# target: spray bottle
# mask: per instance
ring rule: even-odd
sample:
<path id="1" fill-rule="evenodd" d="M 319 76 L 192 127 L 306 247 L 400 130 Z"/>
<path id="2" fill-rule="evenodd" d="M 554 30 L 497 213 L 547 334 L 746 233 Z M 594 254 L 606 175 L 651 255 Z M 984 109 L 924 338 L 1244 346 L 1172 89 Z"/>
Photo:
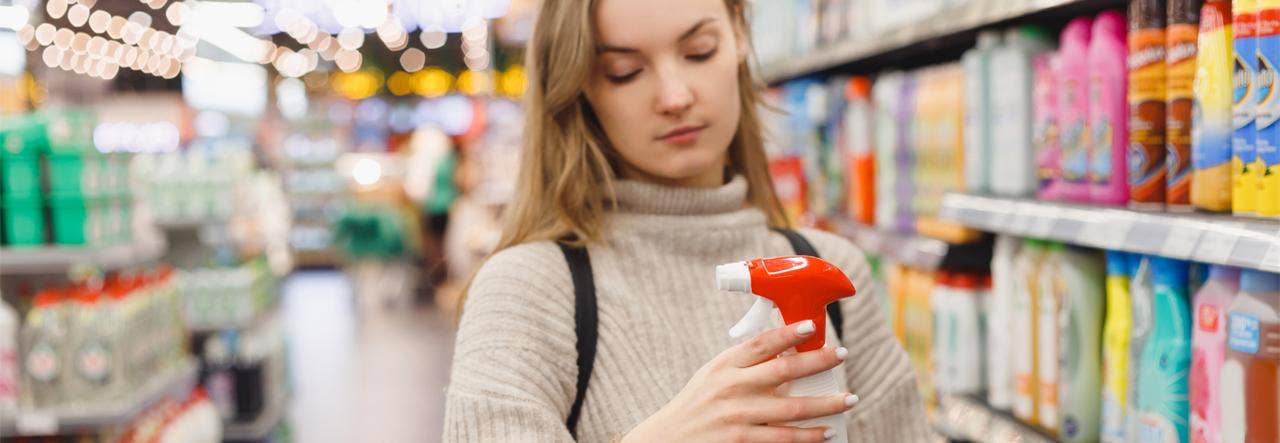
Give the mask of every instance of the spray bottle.
<path id="1" fill-rule="evenodd" d="M 757 296 L 754 304 L 739 322 L 731 328 L 730 335 L 736 339 L 759 333 L 771 325 L 773 308 L 778 308 L 786 325 L 812 319 L 816 329 L 812 337 L 794 348 L 798 353 L 824 348 L 826 336 L 826 308 L 828 304 L 855 294 L 856 290 L 845 274 L 838 267 L 815 257 L 803 256 L 785 256 L 724 264 L 716 267 L 716 283 L 719 290 L 753 294 Z M 842 385 L 841 366 L 791 382 L 789 395 L 796 397 L 812 397 L 836 394 L 847 391 Z M 828 442 L 848 442 L 844 414 L 835 415 L 792 423 L 788 425 L 805 428 L 825 426 L 836 433 Z"/>

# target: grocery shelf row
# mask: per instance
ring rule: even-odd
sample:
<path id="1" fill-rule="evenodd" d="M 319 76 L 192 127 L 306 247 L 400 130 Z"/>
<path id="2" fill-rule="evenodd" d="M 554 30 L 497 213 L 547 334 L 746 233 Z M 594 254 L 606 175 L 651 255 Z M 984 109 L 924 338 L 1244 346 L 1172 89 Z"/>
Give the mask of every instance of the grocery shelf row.
<path id="1" fill-rule="evenodd" d="M 166 250 L 166 242 L 162 239 L 135 238 L 133 243 L 96 247 L 49 246 L 45 247 L 12 247 L 0 248 L 0 274 L 9 275 L 51 274 L 64 273 L 73 266 L 82 265 L 92 265 L 104 270 L 127 268 L 159 259 Z"/>
<path id="2" fill-rule="evenodd" d="M 167 399 L 184 397 L 190 393 L 197 381 L 198 367 L 195 361 L 188 360 L 163 374 L 150 378 L 147 384 L 122 396 L 118 402 L 91 407 L 50 410 L 21 411 L 14 417 L 0 417 L 0 436 L 9 437 L 63 435 L 100 431 L 107 428 L 127 426 L 149 409 Z"/>
<path id="3" fill-rule="evenodd" d="M 1033 427 L 1026 425 L 1008 413 L 991 407 L 978 397 L 957 395 L 942 395 L 939 400 L 939 406 L 935 420 L 935 427 L 946 437 L 963 441 L 990 442 L 1052 443 L 1057 439 Z"/>
<path id="4" fill-rule="evenodd" d="M 1275 272 L 1280 272 L 1280 222 L 1231 216 L 1190 213 L 1146 212 L 1126 209 L 1053 202 L 952 193 L 943 197 L 942 217 L 968 226 L 990 232 L 1049 240 L 1104 249 L 1132 252 Z"/>
<path id="5" fill-rule="evenodd" d="M 1121 7 L 1128 1 L 1118 0 L 972 0 L 957 4 L 939 13 L 936 18 L 922 21 L 877 35 L 875 39 L 853 39 L 817 48 L 813 51 L 760 67 L 760 76 L 766 83 L 773 84 L 808 75 L 832 71 L 842 66 L 862 62 L 894 52 L 909 49 L 928 49 L 932 45 L 939 45 L 939 40 L 951 37 L 960 38 L 977 32 L 978 30 L 1061 8 L 1076 6 L 1096 9 L 1106 7 Z"/>
<path id="6" fill-rule="evenodd" d="M 940 240 L 909 234 L 900 233 L 865 225 L 849 219 L 832 220 L 833 230 L 852 241 L 867 254 L 887 258 L 895 262 L 915 268 L 928 270 L 935 269 L 942 261 L 948 250 L 948 244 Z"/>

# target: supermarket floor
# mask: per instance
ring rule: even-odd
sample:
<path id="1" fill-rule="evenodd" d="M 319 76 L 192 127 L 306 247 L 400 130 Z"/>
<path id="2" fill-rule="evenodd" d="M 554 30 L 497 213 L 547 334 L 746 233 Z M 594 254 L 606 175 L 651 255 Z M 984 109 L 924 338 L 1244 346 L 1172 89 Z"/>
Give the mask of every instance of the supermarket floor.
<path id="1" fill-rule="evenodd" d="M 296 272 L 284 285 L 283 314 L 290 354 L 289 363 L 294 390 L 289 417 L 295 443 L 314 443 L 365 441 L 390 442 L 426 442 L 439 440 L 442 428 L 444 396 L 453 344 L 452 322 L 445 314 L 433 308 L 360 309 L 344 273 L 331 271 Z"/>

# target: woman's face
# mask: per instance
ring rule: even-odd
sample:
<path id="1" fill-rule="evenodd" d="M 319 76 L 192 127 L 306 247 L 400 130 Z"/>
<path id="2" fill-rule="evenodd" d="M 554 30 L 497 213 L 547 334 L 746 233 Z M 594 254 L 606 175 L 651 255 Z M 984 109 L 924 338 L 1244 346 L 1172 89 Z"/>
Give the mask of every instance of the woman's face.
<path id="1" fill-rule="evenodd" d="M 740 113 L 738 70 L 747 53 L 746 44 L 730 17 L 723 0 L 598 0 L 596 12 L 597 63 L 586 88 L 586 95 L 612 146 L 621 157 L 622 177 L 676 186 L 711 187 L 722 185 L 728 147 L 737 129 Z"/>

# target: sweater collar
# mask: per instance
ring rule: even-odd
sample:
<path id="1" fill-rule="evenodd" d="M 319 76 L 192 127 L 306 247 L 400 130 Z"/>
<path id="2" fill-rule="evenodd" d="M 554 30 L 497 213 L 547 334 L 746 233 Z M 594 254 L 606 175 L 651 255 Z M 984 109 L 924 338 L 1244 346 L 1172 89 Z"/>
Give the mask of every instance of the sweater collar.
<path id="1" fill-rule="evenodd" d="M 743 209 L 747 194 L 747 181 L 740 175 L 735 175 L 727 184 L 714 188 L 688 188 L 668 186 L 631 180 L 619 181 L 616 186 L 616 200 L 620 212 L 635 214 L 666 215 L 709 215 L 730 213 Z"/>

